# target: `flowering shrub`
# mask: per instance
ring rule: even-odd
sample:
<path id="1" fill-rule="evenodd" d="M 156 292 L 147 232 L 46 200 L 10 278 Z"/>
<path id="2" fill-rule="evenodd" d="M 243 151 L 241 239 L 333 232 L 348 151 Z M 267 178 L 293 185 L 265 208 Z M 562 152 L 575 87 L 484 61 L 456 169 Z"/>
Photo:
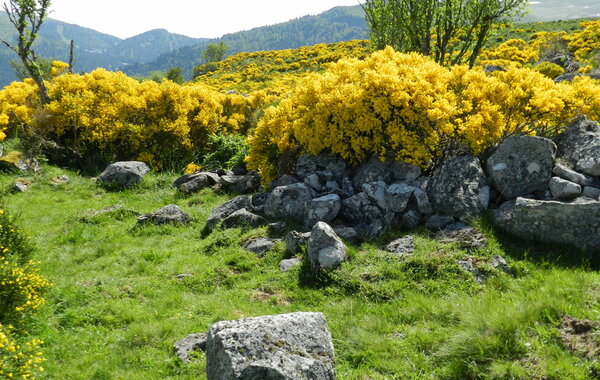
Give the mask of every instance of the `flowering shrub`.
<path id="1" fill-rule="evenodd" d="M 584 22 L 580 23 L 583 29 L 575 32 L 567 38 L 569 50 L 574 54 L 575 58 L 581 62 L 582 62 L 592 66 L 594 57 L 600 54 L 600 19 L 592 21 Z"/>
<path id="2" fill-rule="evenodd" d="M 426 167 L 432 160 L 442 155 L 445 142 L 454 141 L 473 153 L 479 153 L 511 134 L 528 134 L 549 135 L 555 133 L 578 113 L 594 114 L 592 107 L 576 99 L 600 93 L 600 85 L 590 81 L 584 90 L 574 91 L 575 86 L 555 84 L 551 79 L 536 71 L 514 67 L 505 72 L 499 71 L 487 74 L 480 68 L 470 69 L 464 66 L 442 67 L 426 57 L 416 54 L 399 54 L 388 48 L 373 54 L 365 60 L 349 59 L 332 64 L 324 74 L 312 74 L 300 82 L 295 91 L 277 105 L 266 110 L 254 133 L 249 139 L 250 153 L 247 159 L 250 168 L 259 170 L 265 182 L 269 182 L 275 174 L 276 161 L 280 153 L 301 151 L 315 154 L 328 149 L 355 164 L 374 152 L 382 157 L 391 151 L 400 160 Z"/>
<path id="3" fill-rule="evenodd" d="M 537 65 L 533 66 L 533 69 L 543 74 L 551 79 L 553 79 L 564 73 L 565 71 L 562 67 L 554 63 L 546 61 L 545 61 Z"/>
<path id="4" fill-rule="evenodd" d="M 222 94 L 204 85 L 179 85 L 169 81 L 158 83 L 151 81 L 139 82 L 123 74 L 98 69 L 88 74 L 78 75 L 64 73 L 48 83 L 48 91 L 51 101 L 42 111 L 38 110 L 36 87 L 28 81 L 12 84 L 0 92 L 0 126 L 4 126 L 4 130 L 19 125 L 29 124 L 27 129 L 29 136 L 40 136 L 85 155 L 104 161 L 139 159 L 148 162 L 159 168 L 168 163 L 182 162 L 202 152 L 206 147 L 209 136 L 216 134 L 245 133 L 250 126 L 254 116 L 254 112 L 261 100 L 260 96 L 248 97 L 238 94 Z"/>
<path id="5" fill-rule="evenodd" d="M 11 326 L 6 326 L 0 323 L 0 378 L 7 379 L 16 378 L 25 379 L 33 379 L 36 374 L 44 370 L 41 364 L 45 359 L 39 351 L 39 347 L 43 342 L 37 339 L 30 339 L 24 340 L 18 337 Z"/>

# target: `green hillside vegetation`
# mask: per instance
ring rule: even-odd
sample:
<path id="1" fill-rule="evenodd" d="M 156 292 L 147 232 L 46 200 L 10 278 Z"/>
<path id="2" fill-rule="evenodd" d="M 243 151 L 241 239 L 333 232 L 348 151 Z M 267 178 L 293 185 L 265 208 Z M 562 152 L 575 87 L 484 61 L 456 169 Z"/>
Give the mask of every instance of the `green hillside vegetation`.
<path id="1" fill-rule="evenodd" d="M 596 18 L 600 17 L 600 3 L 595 0 L 579 0 L 575 1 L 565 0 L 542 0 L 540 1 L 530 1 L 529 12 L 523 19 L 525 21 L 544 21 L 565 20 L 583 18 Z"/>
<path id="2" fill-rule="evenodd" d="M 283 273 L 278 268 L 279 261 L 287 256 L 281 244 L 261 258 L 238 247 L 248 239 L 267 235 L 266 228 L 218 231 L 202 238 L 201 233 L 210 210 L 229 196 L 208 190 L 184 199 L 169 186 L 176 173 L 151 174 L 138 189 L 109 193 L 76 173 L 45 165 L 43 174 L 17 176 L 35 183 L 28 193 L 6 193 L 17 175 L 0 174 L 0 183 L 10 211 L 19 213 L 18 223 L 31 235 L 36 247 L 34 258 L 41 261 L 42 272 L 53 285 L 47 296 L 47 304 L 28 331 L 44 341 L 45 371 L 38 377 L 52 379 L 204 379 L 205 357 L 200 353 L 190 365 L 183 365 L 171 352 L 172 343 L 190 333 L 205 331 L 210 324 L 223 320 L 296 311 L 322 311 L 326 315 L 336 349 L 337 371 L 339 379 L 591 379 L 599 373 L 598 361 L 585 359 L 585 353 L 571 352 L 560 336 L 559 326 L 564 315 L 597 320 L 600 307 L 600 279 L 598 257 L 582 257 L 580 253 L 556 247 L 529 246 L 497 235 L 484 219 L 476 224 L 490 239 L 489 248 L 467 251 L 455 245 L 434 242 L 425 231 L 416 231 L 416 252 L 408 258 L 399 258 L 383 251 L 382 246 L 402 233 L 395 233 L 359 246 L 350 246 L 350 260 L 337 273 L 314 279 L 305 266 Z M 136 226 L 136 214 L 151 211 L 174 202 L 192 215 L 195 221 L 188 226 Z M 495 254 L 505 257 L 511 270 L 507 273 L 491 266 L 486 267 L 486 282 L 476 284 L 473 275 L 459 268 L 458 260 L 470 259 L 488 263 Z M 93 212 L 115 204 L 124 205 L 120 211 L 92 217 Z M 70 182 L 54 186 L 52 178 L 67 174 Z"/>

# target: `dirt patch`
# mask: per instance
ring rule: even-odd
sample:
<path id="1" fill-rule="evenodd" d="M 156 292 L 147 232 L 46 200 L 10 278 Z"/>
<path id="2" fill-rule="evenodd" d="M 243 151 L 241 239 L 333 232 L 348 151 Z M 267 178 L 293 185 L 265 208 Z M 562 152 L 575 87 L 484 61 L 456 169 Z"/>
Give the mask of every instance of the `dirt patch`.
<path id="1" fill-rule="evenodd" d="M 565 316 L 562 321 L 559 329 L 561 341 L 566 348 L 573 352 L 588 358 L 596 358 L 600 357 L 600 322 L 596 321 L 584 320 L 579 319 L 569 316 Z"/>

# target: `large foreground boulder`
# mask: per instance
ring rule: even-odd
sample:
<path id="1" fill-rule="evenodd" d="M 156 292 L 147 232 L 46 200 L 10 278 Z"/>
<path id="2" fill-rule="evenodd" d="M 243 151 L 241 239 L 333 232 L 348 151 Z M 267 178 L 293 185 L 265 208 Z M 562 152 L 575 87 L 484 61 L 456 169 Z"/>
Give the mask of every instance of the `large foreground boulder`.
<path id="1" fill-rule="evenodd" d="M 481 167 L 479 159 L 471 156 L 462 156 L 449 159 L 442 164 L 431 177 L 427 185 L 427 194 L 434 212 L 439 214 L 453 216 L 463 219 L 470 219 L 478 217 L 481 213 L 487 209 L 489 201 L 489 187 L 484 173 Z"/>
<path id="2" fill-rule="evenodd" d="M 600 202 L 582 197 L 570 202 L 546 201 L 521 198 L 503 204 L 494 214 L 494 221 L 499 228 L 516 237 L 526 240 L 547 243 L 553 243 L 569 245 L 582 249 L 593 251 L 600 251 Z"/>
<path id="3" fill-rule="evenodd" d="M 206 345 L 207 367 L 207 380 L 260 379 L 294 380 L 301 379 L 331 380 L 336 378 L 335 372 L 334 351 L 331 335 L 327 329 L 325 317 L 320 313 L 299 312 L 288 314 L 248 318 L 232 321 L 223 321 L 212 325 L 208 333 Z"/>
<path id="4" fill-rule="evenodd" d="M 503 141 L 487 161 L 487 171 L 496 190 L 506 199 L 512 199 L 546 189 L 553 174 L 554 164 L 556 153 L 556 145 L 549 139 L 533 136 L 510 136 Z"/>
<path id="5" fill-rule="evenodd" d="M 98 178 L 98 182 L 108 187 L 125 188 L 129 188 L 141 183 L 142 179 L 150 170 L 150 169 L 145 163 L 137 161 L 123 161 L 111 164 L 102 172 Z"/>

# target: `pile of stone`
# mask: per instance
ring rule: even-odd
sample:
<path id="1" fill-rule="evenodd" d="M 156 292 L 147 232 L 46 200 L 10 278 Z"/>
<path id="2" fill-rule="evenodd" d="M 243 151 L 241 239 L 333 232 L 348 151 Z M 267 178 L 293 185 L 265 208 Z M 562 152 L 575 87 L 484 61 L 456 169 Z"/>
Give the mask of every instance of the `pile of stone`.
<path id="1" fill-rule="evenodd" d="M 435 232 L 458 222 L 467 222 L 477 217 L 490 208 L 494 208 L 494 220 L 499 227 L 512 235 L 530 240 L 571 245 L 583 249 L 600 249 L 600 126 L 588 120 L 578 120 L 554 141 L 534 136 L 513 136 L 504 140 L 483 162 L 478 157 L 464 156 L 449 158 L 428 177 L 422 175 L 421 170 L 413 165 L 372 157 L 355 168 L 350 168 L 343 159 L 330 153 L 317 156 L 303 155 L 296 162 L 294 173 L 281 176 L 272 182 L 268 192 L 236 198 L 212 212 L 207 224 L 209 230 L 220 223 L 230 227 L 245 224 L 253 226 L 268 224 L 268 220 L 285 220 L 302 225 L 308 232 L 320 221 L 329 224 L 340 237 L 352 241 L 370 240 L 390 230 L 408 230 L 423 224 Z"/>
<path id="2" fill-rule="evenodd" d="M 241 194 L 247 194 L 257 191 L 260 185 L 260 178 L 256 172 L 248 172 L 242 168 L 238 168 L 233 170 L 199 171 L 192 174 L 187 174 L 180 177 L 174 181 L 173 186 L 179 190 L 182 194 L 191 194 L 199 191 L 205 188 L 211 188 L 220 189 L 230 193 Z"/>

